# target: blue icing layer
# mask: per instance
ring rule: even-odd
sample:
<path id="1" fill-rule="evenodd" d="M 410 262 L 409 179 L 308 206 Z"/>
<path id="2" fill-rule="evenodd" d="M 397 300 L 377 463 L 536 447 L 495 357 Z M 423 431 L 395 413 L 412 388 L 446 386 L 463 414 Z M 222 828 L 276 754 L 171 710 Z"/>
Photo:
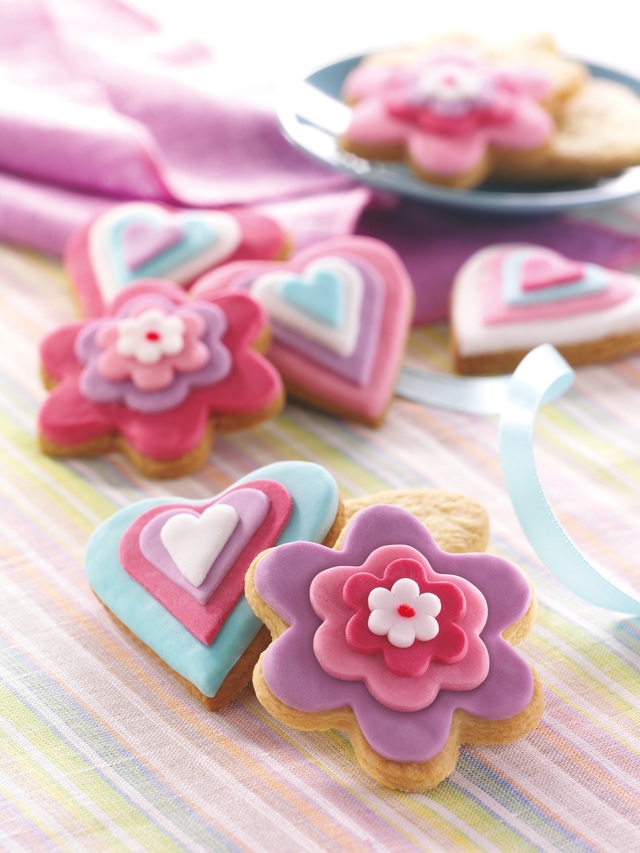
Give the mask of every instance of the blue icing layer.
<path id="1" fill-rule="evenodd" d="M 523 249 L 512 253 L 506 258 L 504 267 L 503 294 L 505 303 L 509 305 L 527 305 L 540 304 L 583 297 L 601 292 L 607 286 L 608 280 L 607 270 L 600 266 L 588 263 L 581 264 L 586 272 L 582 278 L 573 282 L 567 282 L 534 290 L 524 291 L 520 286 L 520 276 L 523 265 L 530 254 L 529 250 Z"/>
<path id="2" fill-rule="evenodd" d="M 119 544 L 126 530 L 138 517 L 153 507 L 169 503 L 197 506 L 209 503 L 212 498 L 196 501 L 167 497 L 141 501 L 119 511 L 99 526 L 89 540 L 86 555 L 86 573 L 93 590 L 113 614 L 173 669 L 197 687 L 200 692 L 209 697 L 214 696 L 230 670 L 242 655 L 262 624 L 253 613 L 246 599 L 242 597 L 212 644 L 208 647 L 198 640 L 152 596 L 124 570 L 119 559 Z M 339 505 L 339 496 L 336 482 L 326 469 L 313 463 L 290 461 L 268 465 L 239 480 L 237 484 L 247 484 L 255 480 L 270 479 L 281 483 L 290 493 L 293 503 L 290 519 L 277 544 L 301 540 L 323 542 L 334 521 Z"/>
<path id="3" fill-rule="evenodd" d="M 293 277 L 282 282 L 280 289 L 282 298 L 312 317 L 328 326 L 339 328 L 344 321 L 344 300 L 343 283 L 337 275 L 330 271 L 317 270 L 310 278 L 300 279 Z"/>
<path id="4" fill-rule="evenodd" d="M 143 278 L 161 278 L 170 274 L 173 270 L 216 243 L 218 236 L 208 223 L 184 213 L 180 218 L 179 223 L 184 232 L 182 239 L 177 243 L 146 262 L 133 271 L 127 268 L 123 251 L 124 233 L 134 223 L 147 223 L 152 227 L 162 225 L 162 220 L 151 215 L 133 215 L 125 217 L 114 226 L 108 237 L 109 255 L 112 261 L 115 278 L 121 286 Z"/>

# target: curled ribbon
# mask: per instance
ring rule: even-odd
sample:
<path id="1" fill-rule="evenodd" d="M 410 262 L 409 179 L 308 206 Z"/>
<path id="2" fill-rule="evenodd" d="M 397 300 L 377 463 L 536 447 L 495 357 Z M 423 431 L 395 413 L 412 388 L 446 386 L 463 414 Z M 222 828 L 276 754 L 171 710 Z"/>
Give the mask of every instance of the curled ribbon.
<path id="1" fill-rule="evenodd" d="M 546 497 L 538 476 L 534 455 L 534 430 L 537 413 L 540 406 L 559 397 L 573 384 L 574 372 L 557 350 L 550 344 L 544 344 L 529 352 L 511 376 L 499 376 L 479 379 L 432 374 L 416 368 L 403 368 L 396 391 L 399 395 L 424 404 L 472 414 L 500 414 L 500 453 L 503 473 L 510 498 L 523 530 L 540 559 L 561 582 L 584 600 L 603 608 L 622 613 L 640 616 L 640 600 L 617 586 L 592 565 L 574 544 L 555 515 Z"/>

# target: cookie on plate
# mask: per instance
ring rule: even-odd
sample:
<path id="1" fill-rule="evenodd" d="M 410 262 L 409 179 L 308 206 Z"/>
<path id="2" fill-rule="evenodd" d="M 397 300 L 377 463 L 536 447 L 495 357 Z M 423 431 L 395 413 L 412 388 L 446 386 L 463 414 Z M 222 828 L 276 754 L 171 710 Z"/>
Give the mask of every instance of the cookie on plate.
<path id="1" fill-rule="evenodd" d="M 275 718 L 299 730 L 340 729 L 348 734 L 361 767 L 382 784 L 395 789 L 419 791 L 434 787 L 454 770 L 461 744 L 507 744 L 524 736 L 537 724 L 543 709 L 543 694 L 535 673 L 512 646 L 525 636 L 535 617 L 535 599 L 529 582 L 513 564 L 482 552 L 487 543 L 488 525 L 486 512 L 475 502 L 446 492 L 426 491 L 374 496 L 351 507 L 346 502 L 347 525 L 333 548 L 298 542 L 272 548 L 255 560 L 246 578 L 246 598 L 271 632 L 273 641 L 259 660 L 252 678 L 258 699 Z"/>
<path id="2" fill-rule="evenodd" d="M 206 463 L 216 431 L 226 432 L 254 426 L 278 413 L 284 404 L 284 391 L 279 374 L 260 352 L 268 346 L 268 322 L 262 307 L 249 294 L 238 292 L 193 299 L 174 283 L 150 280 L 134 283 L 119 294 L 101 317 L 66 324 L 49 335 L 42 343 L 40 352 L 44 383 L 52 391 L 41 408 L 38 424 L 40 444 L 44 453 L 62 457 L 99 455 L 113 451 L 121 451 L 141 474 L 149 477 L 174 478 L 194 471 Z"/>
<path id="3" fill-rule="evenodd" d="M 577 92 L 564 103 L 556 116 L 556 131 L 548 146 L 534 155 L 525 157 L 514 155 L 495 164 L 494 176 L 499 180 L 513 180 L 534 183 L 562 182 L 593 183 L 602 178 L 614 176 L 640 163 L 640 98 L 632 89 L 620 82 L 601 78 L 592 78 Z"/>
<path id="4" fill-rule="evenodd" d="M 463 374 L 476 375 L 511 372 L 530 350 L 543 343 L 551 343 L 574 366 L 621 357 L 640 350 L 640 278 L 592 264 L 569 259 L 549 249 L 529 244 L 504 244 L 486 248 L 474 254 L 459 270 L 452 287 L 450 316 L 452 357 L 456 370 Z"/>
<path id="5" fill-rule="evenodd" d="M 280 225 L 268 216 L 248 211 L 238 210 L 232 212 L 202 209 L 180 210 L 148 201 L 135 201 L 115 205 L 72 233 L 65 250 L 65 266 L 84 315 L 99 316 L 105 307 L 123 288 L 140 279 L 161 279 L 173 281 L 187 288 L 201 274 L 226 262 L 259 258 L 270 260 L 287 258 L 289 248 L 288 237 Z"/>
<path id="6" fill-rule="evenodd" d="M 246 290 L 260 302 L 268 313 L 272 329 L 272 343 L 267 356 L 281 373 L 289 397 L 337 415 L 376 425 L 382 421 L 392 398 L 412 319 L 414 292 L 408 273 L 398 255 L 383 242 L 369 238 L 350 236 L 315 244 L 284 263 L 252 262 L 228 264 L 203 277 L 194 285 L 192 293 L 197 296 L 233 290 Z"/>
<path id="7" fill-rule="evenodd" d="M 252 669 L 270 637 L 243 597 L 245 574 L 252 560 L 266 547 L 299 540 L 330 544 L 335 541 L 341 526 L 341 504 L 335 480 L 324 468 L 309 462 L 275 463 L 254 471 L 215 497 L 196 501 L 175 497 L 148 499 L 123 508 L 100 525 L 90 539 L 86 555 L 86 571 L 92 589 L 117 622 L 157 659 L 209 710 L 218 710 L 234 698 L 250 682 Z"/>
<path id="8" fill-rule="evenodd" d="M 551 144 L 555 131 L 554 115 L 566 98 L 582 85 L 587 74 L 581 65 L 562 59 L 551 40 L 523 42 L 518 53 L 513 47 L 503 52 L 492 50 L 470 38 L 454 36 L 435 40 L 412 49 L 392 52 L 367 58 L 346 76 L 343 91 L 344 99 L 353 106 L 349 123 L 338 142 L 342 149 L 368 159 L 406 162 L 415 174 L 424 181 L 455 188 L 471 188 L 494 174 L 498 165 L 508 163 L 512 154 L 520 161 L 531 155 L 539 156 Z"/>

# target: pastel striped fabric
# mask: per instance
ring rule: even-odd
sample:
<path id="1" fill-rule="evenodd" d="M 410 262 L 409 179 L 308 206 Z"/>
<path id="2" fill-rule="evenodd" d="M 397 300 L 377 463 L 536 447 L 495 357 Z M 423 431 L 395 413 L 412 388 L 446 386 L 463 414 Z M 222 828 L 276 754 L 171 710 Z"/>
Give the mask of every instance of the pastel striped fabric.
<path id="1" fill-rule="evenodd" d="M 363 429 L 290 404 L 280 417 L 256 430 L 218 439 L 208 467 L 198 475 L 167 483 L 141 480 L 118 455 L 94 460 L 60 461 L 41 456 L 35 440 L 36 413 L 45 394 L 40 383 L 37 344 L 48 331 L 74 316 L 74 305 L 62 273 L 53 264 L 0 249 L 0 434 L 2 469 L 0 480 L 0 849 L 33 851 L 228 850 L 313 851 L 353 850 L 616 851 L 640 849 L 640 623 L 586 604 L 561 587 L 536 558 L 521 531 L 504 488 L 498 455 L 497 419 L 438 411 L 396 398 L 381 429 Z M 546 708 L 541 724 L 524 740 L 508 746 L 464 748 L 454 774 L 428 795 L 385 791 L 360 770 L 342 733 L 297 733 L 272 720 L 249 689 L 220 713 L 208 713 L 111 621 L 85 581 L 83 558 L 86 542 L 94 527 L 118 508 L 146 496 L 170 494 L 198 498 L 214 494 L 254 468 L 285 457 L 322 462 L 334 473 L 346 498 L 384 489 L 434 486 L 461 492 L 482 502 L 492 514 L 491 550 L 519 564 L 537 587 L 539 620 L 521 649 L 538 670 L 546 690 Z M 537 432 L 536 459 L 550 502 L 581 550 L 640 595 L 640 356 L 609 365 L 581 369 L 569 394 L 541 411 Z M 446 326 L 414 332 L 407 360 L 439 370 L 449 370 Z M 616 228 L 635 228 L 640 208 L 629 206 L 616 213 Z"/>

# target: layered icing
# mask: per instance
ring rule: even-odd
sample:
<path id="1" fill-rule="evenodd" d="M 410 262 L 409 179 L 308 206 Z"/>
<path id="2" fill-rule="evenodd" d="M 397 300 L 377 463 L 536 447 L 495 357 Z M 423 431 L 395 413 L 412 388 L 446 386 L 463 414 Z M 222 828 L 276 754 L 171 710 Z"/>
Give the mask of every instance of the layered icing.
<path id="1" fill-rule="evenodd" d="M 396 254 L 380 241 L 359 237 L 347 237 L 316 244 L 285 264 L 230 264 L 205 276 L 193 286 L 194 295 L 233 289 L 248 290 L 262 302 L 270 316 L 273 336 L 269 357 L 279 370 L 293 395 L 301 390 L 319 406 L 324 402 L 374 420 L 380 417 L 392 394 L 411 319 L 413 292 L 407 273 Z"/>
<path id="2" fill-rule="evenodd" d="M 65 325 L 44 339 L 41 348 L 42 369 L 56 384 L 38 416 L 40 432 L 45 442 L 70 450 L 99 438 L 119 435 L 142 456 L 160 461 L 176 459 L 200 446 L 211 434 L 211 421 L 229 416 L 238 420 L 262 417 L 260 413 L 276 407 L 283 394 L 279 373 L 252 346 L 264 331 L 267 318 L 258 304 L 244 293 L 229 293 L 192 300 L 177 285 L 156 280 L 132 284 L 109 305 L 103 318 Z M 167 323 L 174 317 L 182 323 L 181 342 L 170 344 L 168 353 L 155 350 L 140 357 L 141 351 L 131 353 L 131 341 L 118 351 L 123 328 L 129 321 L 149 317 L 149 311 Z M 154 336 L 161 336 L 157 324 L 151 330 Z"/>
<path id="3" fill-rule="evenodd" d="M 578 264 L 546 248 L 523 244 L 490 247 L 471 257 L 458 273 L 452 291 L 451 319 L 458 351 L 465 356 L 530 349 L 541 343 L 548 342 L 558 346 L 590 342 L 635 331 L 640 327 L 640 288 L 635 277 L 592 264 Z"/>
<path id="4" fill-rule="evenodd" d="M 210 644 L 233 608 L 242 596 L 246 571 L 257 554 L 274 544 L 286 525 L 292 510 L 290 494 L 276 482 L 255 480 L 250 487 L 234 487 L 207 504 L 194 507 L 190 504 L 178 503 L 152 509 L 140 516 L 125 533 L 120 544 L 119 558 L 124 569 L 185 626 L 201 642 Z"/>
<path id="5" fill-rule="evenodd" d="M 520 150 L 535 149 L 548 141 L 554 130 L 553 119 L 538 103 L 551 92 L 550 81 L 537 69 L 505 66 L 493 63 L 466 46 L 440 47 L 409 64 L 384 66 L 364 62 L 345 79 L 344 92 L 347 101 L 354 101 L 351 118 L 343 138 L 347 146 L 361 146 L 373 151 L 401 147 L 418 170 L 425 173 L 450 178 L 472 171 L 480 166 L 490 147 Z"/>
<path id="6" fill-rule="evenodd" d="M 116 205 L 98 216 L 88 225 L 73 234 L 65 255 L 66 266 L 77 289 L 84 310 L 89 316 L 101 314 L 105 303 L 111 301 L 123 288 L 140 279 L 163 278 L 188 287 L 196 277 L 214 267 L 232 260 L 258 258 L 274 259 L 283 255 L 286 242 L 284 232 L 276 222 L 268 217 L 242 211 L 235 213 L 210 210 L 195 210 L 181 211 L 151 202 L 137 201 Z"/>
<path id="7" fill-rule="evenodd" d="M 461 710 L 474 717 L 500 721 L 519 714 L 532 700 L 534 685 L 532 670 L 501 634 L 525 616 L 532 601 L 531 587 L 521 573 L 509 562 L 487 554 L 450 554 L 440 550 L 425 527 L 410 513 L 399 507 L 379 505 L 360 510 L 348 525 L 340 550 L 298 543 L 274 549 L 259 559 L 254 576 L 254 588 L 262 600 L 290 626 L 267 649 L 262 660 L 262 675 L 271 693 L 288 707 L 313 714 L 349 707 L 369 746 L 383 758 L 400 762 L 427 762 L 442 751 L 450 735 L 455 710 Z M 373 633 L 363 647 L 350 641 L 348 626 L 354 617 L 361 622 L 355 633 L 363 632 L 364 610 L 373 589 L 391 589 L 397 581 L 407 578 L 416 582 L 421 590 L 439 596 L 443 616 L 438 633 L 430 640 L 416 640 L 405 648 L 393 647 L 391 655 L 409 655 L 400 675 L 390 667 L 378 644 L 389 639 Z"/>
<path id="8" fill-rule="evenodd" d="M 165 661 L 169 667 L 191 682 L 206 696 L 213 697 L 229 672 L 242 655 L 261 627 L 260 621 L 255 617 L 243 595 L 231 609 L 211 644 L 202 643 L 143 586 L 126 571 L 121 558 L 123 542 L 127 533 L 149 513 L 161 514 L 172 507 L 199 513 L 212 501 L 186 501 L 168 497 L 149 499 L 129 506 L 117 512 L 98 527 L 89 541 L 86 554 L 86 569 L 88 580 L 97 595 L 114 615 L 135 635 Z M 290 499 L 290 511 L 287 521 L 277 536 L 276 544 L 305 540 L 322 543 L 333 524 L 339 503 L 337 485 L 329 473 L 321 466 L 304 462 L 283 462 L 266 466 L 237 481 L 233 489 L 262 489 L 267 481 L 278 485 Z M 231 493 L 231 489 L 222 493 L 217 500 L 222 500 Z"/>

